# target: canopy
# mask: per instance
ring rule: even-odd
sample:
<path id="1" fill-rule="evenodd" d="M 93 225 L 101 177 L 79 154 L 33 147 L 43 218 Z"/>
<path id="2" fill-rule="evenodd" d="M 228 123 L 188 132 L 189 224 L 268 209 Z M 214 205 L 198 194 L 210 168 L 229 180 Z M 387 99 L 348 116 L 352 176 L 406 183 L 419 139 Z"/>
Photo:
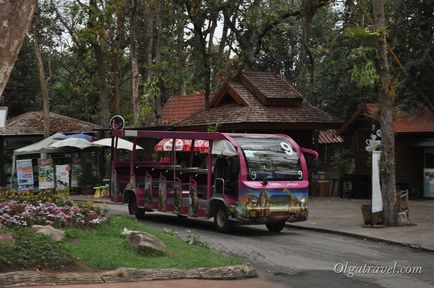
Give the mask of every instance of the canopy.
<path id="1" fill-rule="evenodd" d="M 117 148 L 119 149 L 123 149 L 131 151 L 133 150 L 133 143 L 124 139 L 120 138 L 118 138 Z M 92 141 L 92 146 L 104 146 L 111 147 L 112 142 L 112 138 L 104 138 L 93 142 Z M 144 149 L 138 145 L 136 145 L 136 150 L 137 150 Z"/>
<path id="2" fill-rule="evenodd" d="M 236 151 L 233 145 L 229 141 L 225 140 L 217 140 L 213 142 L 212 154 L 229 156 L 233 156 L 237 155 Z M 164 138 L 155 145 L 154 150 L 158 152 L 165 151 L 172 151 L 173 139 L 169 138 Z M 176 139 L 175 146 L 175 151 L 189 152 L 191 150 L 192 140 L 186 139 Z M 194 147 L 194 151 L 202 153 L 208 153 L 209 147 L 209 140 L 195 140 Z"/>
<path id="3" fill-rule="evenodd" d="M 213 142 L 212 153 L 212 154 L 219 155 L 231 156 L 235 156 L 238 154 L 237 153 L 234 146 L 228 141 L 226 140 L 217 140 Z"/>
<path id="4" fill-rule="evenodd" d="M 158 152 L 165 151 L 172 151 L 173 139 L 169 138 L 164 138 L 156 144 L 154 148 L 154 150 Z M 187 152 L 191 150 L 192 140 L 186 139 L 176 139 L 175 147 L 175 151 L 182 151 Z M 208 153 L 209 142 L 206 140 L 195 140 L 194 147 L 194 151 L 196 151 L 202 153 Z"/>
<path id="5" fill-rule="evenodd" d="M 49 146 L 53 143 L 56 142 L 56 138 L 65 136 L 65 135 L 61 133 L 57 133 L 40 141 L 24 147 L 14 150 L 14 155 L 33 154 L 48 153 L 56 152 L 59 150 L 58 149 Z"/>
<path id="6" fill-rule="evenodd" d="M 86 140 L 91 142 L 95 140 L 96 140 L 95 137 L 82 133 L 75 133 L 77 134 L 63 135 L 55 138 L 55 140 L 63 140 L 69 138 L 76 138 Z"/>
<path id="7" fill-rule="evenodd" d="M 17 155 L 32 154 L 51 153 L 60 152 L 64 151 L 64 148 L 60 148 L 50 147 L 50 145 L 57 141 L 56 138 L 65 136 L 65 135 L 61 133 L 57 133 L 55 134 L 50 136 L 40 141 L 21 148 L 14 150 L 13 154 L 12 167 L 12 178 L 14 178 L 15 170 L 15 163 L 16 157 Z"/>
<path id="8" fill-rule="evenodd" d="M 93 143 L 86 140 L 79 138 L 66 138 L 66 139 L 54 142 L 55 143 L 50 144 L 49 148 L 50 147 L 58 148 L 63 147 L 73 147 L 81 149 L 87 148 L 93 146 L 92 144 Z"/>

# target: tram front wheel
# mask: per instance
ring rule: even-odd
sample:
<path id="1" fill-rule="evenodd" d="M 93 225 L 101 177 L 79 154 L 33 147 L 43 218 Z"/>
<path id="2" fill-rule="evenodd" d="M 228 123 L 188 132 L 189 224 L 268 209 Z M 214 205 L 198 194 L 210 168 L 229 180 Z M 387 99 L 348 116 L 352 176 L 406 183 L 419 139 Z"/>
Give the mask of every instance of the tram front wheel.
<path id="1" fill-rule="evenodd" d="M 281 232 L 281 231 L 284 227 L 285 226 L 285 222 L 269 222 L 271 223 L 267 223 L 266 226 L 269 231 L 269 232 L 276 233 Z"/>
<path id="2" fill-rule="evenodd" d="M 233 222 L 229 219 L 228 214 L 224 206 L 220 205 L 215 214 L 214 219 L 215 226 L 217 231 L 225 233 L 232 231 L 233 226 Z"/>

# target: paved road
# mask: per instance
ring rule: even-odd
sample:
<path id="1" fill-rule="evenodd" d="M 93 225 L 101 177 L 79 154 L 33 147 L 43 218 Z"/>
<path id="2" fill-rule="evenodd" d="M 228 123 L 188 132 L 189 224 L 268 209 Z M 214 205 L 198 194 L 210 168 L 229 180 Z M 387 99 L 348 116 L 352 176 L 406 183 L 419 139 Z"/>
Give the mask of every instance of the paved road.
<path id="1" fill-rule="evenodd" d="M 181 218 L 175 216 L 149 212 L 141 222 L 145 225 L 158 229 L 168 228 L 177 232 L 185 239 L 190 229 L 213 248 L 229 255 L 233 255 L 251 263 L 257 270 L 261 279 L 278 282 L 288 287 L 410 287 L 415 288 L 434 287 L 434 254 L 404 247 L 368 241 L 345 236 L 309 231 L 291 229 L 285 228 L 280 234 L 270 234 L 263 225 L 247 226 L 239 226 L 234 234 L 222 234 L 215 231 L 212 222 Z M 392 269 L 395 264 L 399 268 L 405 266 L 422 266 L 422 273 L 406 274 L 380 273 L 381 266 Z M 352 269 L 364 270 L 373 269 L 375 273 L 359 274 L 349 277 L 343 273 L 335 273 L 334 268 L 341 271 L 345 269 L 346 264 L 348 273 Z M 126 206 L 110 205 L 108 210 L 113 214 L 126 214 Z"/>

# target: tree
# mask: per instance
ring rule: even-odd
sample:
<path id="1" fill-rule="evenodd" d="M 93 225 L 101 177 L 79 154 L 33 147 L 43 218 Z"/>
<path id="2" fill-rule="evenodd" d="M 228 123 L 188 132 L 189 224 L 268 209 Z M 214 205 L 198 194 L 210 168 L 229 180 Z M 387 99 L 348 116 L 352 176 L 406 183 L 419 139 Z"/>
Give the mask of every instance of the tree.
<path id="1" fill-rule="evenodd" d="M 380 123 L 381 125 L 383 150 L 381 160 L 381 177 L 382 191 L 384 206 L 384 216 L 385 224 L 389 226 L 397 226 L 397 209 L 395 169 L 395 146 L 393 114 L 394 108 L 393 99 L 395 95 L 395 89 L 391 80 L 387 51 L 387 45 L 385 31 L 385 23 L 384 0 L 373 0 L 372 4 L 373 8 L 373 13 L 375 24 L 375 28 L 383 31 L 378 38 L 378 51 L 379 55 L 377 65 L 380 78 L 379 87 Z"/>
<path id="2" fill-rule="evenodd" d="M 130 56 L 131 60 L 132 82 L 132 92 L 133 114 L 133 120 L 134 126 L 138 126 L 140 119 L 140 109 L 139 80 L 140 80 L 138 59 L 137 46 L 136 42 L 137 36 L 137 27 L 138 23 L 136 18 L 138 6 L 137 0 L 131 0 L 130 5 Z"/>
<path id="3" fill-rule="evenodd" d="M 8 0 L 0 2 L 0 19 L 2 19 L 2 24 L 0 28 L 0 48 L 0 103 L 3 103 L 3 91 L 9 79 L 10 74 L 14 65 L 20 49 L 24 40 L 25 34 L 29 27 L 34 12 L 36 8 L 37 2 L 36 0 Z"/>
<path id="4" fill-rule="evenodd" d="M 108 123 L 110 116 L 107 80 L 107 54 L 103 46 L 103 42 L 106 36 L 106 30 L 104 26 L 104 17 L 103 13 L 98 6 L 97 0 L 89 0 L 88 13 L 88 17 L 87 29 L 92 35 L 89 39 L 95 55 L 97 74 L 97 82 L 99 93 L 99 99 L 101 122 L 102 126 Z"/>
<path id="5" fill-rule="evenodd" d="M 34 22 L 34 26 L 32 30 L 33 38 L 34 51 L 37 65 L 38 68 L 40 84 L 42 93 L 43 105 L 44 134 L 44 138 L 47 138 L 50 134 L 49 106 L 49 96 L 48 83 L 51 77 L 52 72 L 51 69 L 51 59 L 48 60 L 48 68 L 49 74 L 47 78 L 42 57 L 40 42 L 41 42 L 41 32 L 42 28 L 41 17 L 41 12 L 38 8 L 35 17 Z"/>
<path id="6" fill-rule="evenodd" d="M 215 1 L 203 2 L 205 1 L 185 1 L 185 8 L 193 27 L 194 38 L 193 36 L 195 50 L 197 51 L 201 61 L 202 67 L 199 71 L 201 76 L 200 78 L 203 82 L 205 104 L 205 108 L 208 109 L 210 100 L 211 88 L 211 61 L 213 45 L 213 38 L 217 24 L 218 18 L 222 7 Z"/>

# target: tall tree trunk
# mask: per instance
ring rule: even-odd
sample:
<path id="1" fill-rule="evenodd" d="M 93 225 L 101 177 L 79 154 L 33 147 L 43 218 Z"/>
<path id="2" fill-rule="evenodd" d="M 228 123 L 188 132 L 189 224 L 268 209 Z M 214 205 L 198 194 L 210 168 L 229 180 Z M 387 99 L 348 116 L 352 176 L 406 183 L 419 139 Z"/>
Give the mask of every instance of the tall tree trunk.
<path id="1" fill-rule="evenodd" d="M 50 131 L 49 108 L 49 103 L 48 78 L 46 78 L 45 70 L 44 65 L 42 59 L 41 52 L 39 44 L 39 37 L 35 35 L 34 38 L 34 48 L 36 61 L 38 68 L 40 84 L 43 97 L 43 110 L 44 132 L 44 138 L 46 138 L 50 135 Z"/>
<path id="2" fill-rule="evenodd" d="M 383 32 L 378 40 L 378 53 L 379 51 L 378 65 L 380 80 L 379 94 L 380 116 L 383 150 L 381 162 L 381 175 L 382 193 L 384 209 L 384 218 L 386 226 L 393 226 L 397 225 L 397 207 L 395 169 L 395 144 L 393 120 L 393 112 L 394 108 L 392 91 L 395 89 L 390 89 L 392 85 L 387 54 L 387 46 L 385 34 Z M 384 0 L 373 0 L 373 12 L 376 29 L 385 28 Z"/>
<path id="3" fill-rule="evenodd" d="M 179 2 L 176 7 L 177 20 L 176 25 L 177 45 L 176 50 L 177 58 L 179 62 L 179 67 L 181 75 L 179 86 L 179 95 L 187 95 L 187 81 L 185 75 L 185 70 L 186 54 L 184 46 L 184 34 L 185 34 L 184 30 L 185 26 L 182 7 Z"/>
<path id="4" fill-rule="evenodd" d="M 202 30 L 204 25 L 204 20 L 199 17 L 196 17 L 195 13 L 195 9 L 201 9 L 196 7 L 188 0 L 186 4 L 186 9 L 191 22 L 192 22 L 194 29 L 194 39 L 196 42 L 197 48 L 200 54 L 203 66 L 203 70 L 201 71 L 202 79 L 204 85 L 203 87 L 204 91 L 205 109 L 209 109 L 209 100 L 211 87 L 211 67 L 210 54 L 208 54 L 207 43 L 206 39 L 208 34 L 208 32 Z"/>
<path id="5" fill-rule="evenodd" d="M 106 55 L 100 45 L 94 42 L 93 47 L 95 55 L 97 67 L 97 84 L 99 91 L 99 95 L 101 123 L 104 126 L 108 125 L 109 117 L 110 119 L 110 114 L 108 102 L 107 76 L 106 59 Z"/>
<path id="6" fill-rule="evenodd" d="M 99 103 L 100 109 L 101 123 L 104 127 L 107 125 L 110 117 L 109 102 L 108 96 L 107 81 L 107 77 L 106 54 L 103 49 L 100 42 L 99 35 L 96 35 L 95 38 L 91 44 L 94 51 L 97 67 L 97 84 L 99 92 Z M 91 30 L 95 30 L 97 26 L 96 24 L 97 18 L 97 13 L 100 13 L 96 0 L 89 0 L 89 18 L 88 25 Z M 98 34 L 97 30 L 92 32 Z"/>
<path id="7" fill-rule="evenodd" d="M 136 52 L 140 53 L 140 57 L 143 61 L 143 63 L 140 63 L 140 69 L 142 78 L 144 83 L 150 83 L 151 80 L 150 69 L 149 69 L 152 64 L 152 55 L 153 39 L 152 35 L 153 31 L 153 23 L 154 13 L 151 1 L 141 1 L 140 3 L 142 8 L 144 11 L 143 27 L 141 36 L 141 40 L 143 48 Z M 143 88 L 143 94 L 148 94 L 147 88 L 148 89 L 145 85 Z M 145 119 L 151 122 L 154 120 L 152 119 Z M 151 117 L 155 117 L 154 112 Z"/>
<path id="8" fill-rule="evenodd" d="M 43 102 L 43 114 L 44 138 L 47 138 L 50 134 L 49 104 L 49 97 L 48 82 L 51 76 L 51 63 L 49 58 L 49 63 L 48 67 L 49 75 L 47 78 L 44 65 L 42 58 L 42 55 L 40 45 L 39 46 L 40 40 L 40 32 L 43 27 L 41 27 L 40 11 L 37 11 L 35 17 L 35 22 L 33 34 L 35 56 L 38 69 Z"/>
<path id="9" fill-rule="evenodd" d="M 117 51 L 118 49 L 116 44 L 114 48 L 115 50 L 112 57 L 112 71 L 113 77 L 112 75 L 114 90 L 114 95 L 113 93 L 114 103 L 114 113 L 118 115 L 119 113 L 120 115 L 120 94 L 121 78 L 121 74 L 119 62 L 119 55 Z"/>
<path id="10" fill-rule="evenodd" d="M 306 74 L 308 70 L 308 57 L 312 68 L 313 68 L 313 62 L 312 55 L 309 49 L 309 41 L 310 37 L 313 18 L 317 11 L 318 7 L 315 0 L 304 0 L 302 6 L 303 11 L 302 31 L 302 35 L 300 51 L 300 61 L 299 65 L 298 78 L 303 82 L 305 82 Z"/>
<path id="11" fill-rule="evenodd" d="M 131 24 L 130 33 L 130 47 L 132 75 L 132 90 L 133 112 L 134 126 L 138 126 L 140 122 L 140 105 L 139 84 L 140 76 L 139 76 L 137 48 L 137 42 L 136 44 L 137 35 L 136 30 L 137 32 L 137 23 L 136 19 L 137 11 L 137 0 L 131 0 L 130 15 L 130 26 Z"/>
<path id="12" fill-rule="evenodd" d="M 120 97 L 121 99 L 120 91 L 122 75 L 121 70 L 120 64 L 120 60 L 122 57 L 123 45 L 123 41 L 125 33 L 124 28 L 125 15 L 121 12 L 122 10 L 122 0 L 116 0 L 115 2 L 116 8 L 115 13 L 116 17 L 115 32 L 115 37 L 112 43 L 112 55 L 111 59 L 112 65 L 111 64 L 112 74 L 112 79 L 114 88 L 113 95 L 114 104 L 113 111 L 116 114 L 120 114 Z"/>
<path id="13" fill-rule="evenodd" d="M 153 27 L 152 56 L 152 65 L 159 64 L 161 61 L 160 44 L 162 28 L 161 15 L 162 12 L 161 1 L 157 1 L 156 7 L 154 13 Z M 156 125 L 160 125 L 161 123 L 162 98 L 164 98 L 163 92 L 165 91 L 164 82 L 159 74 L 158 81 L 157 79 L 160 92 L 154 95 L 154 111 L 155 121 Z"/>
<path id="14" fill-rule="evenodd" d="M 3 104 L 3 92 L 20 50 L 25 36 L 30 24 L 35 10 L 37 6 L 37 0 L 6 0 L 4 1 L 0 1 L 0 20 L 1 18 L 0 32 L 0 104 Z"/>

